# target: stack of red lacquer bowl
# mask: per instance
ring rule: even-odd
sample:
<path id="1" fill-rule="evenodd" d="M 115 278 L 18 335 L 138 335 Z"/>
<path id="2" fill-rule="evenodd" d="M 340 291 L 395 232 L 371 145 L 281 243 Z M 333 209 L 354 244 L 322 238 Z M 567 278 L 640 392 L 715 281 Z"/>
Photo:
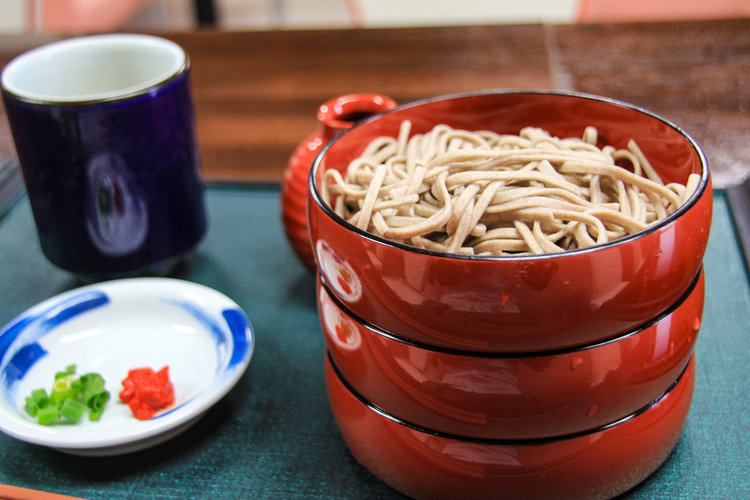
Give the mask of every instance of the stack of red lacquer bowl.
<path id="1" fill-rule="evenodd" d="M 330 403 L 342 434 L 354 456 L 376 476 L 408 496 L 428 498 L 610 498 L 631 488 L 657 469 L 676 444 L 688 414 L 695 375 L 694 349 L 703 312 L 704 284 L 701 264 L 709 233 L 712 205 L 710 178 L 704 156 L 694 142 L 674 125 L 644 110 L 607 99 L 590 96 L 544 92 L 494 91 L 438 98 L 403 106 L 354 126 L 325 147 L 317 157 L 310 178 L 308 209 L 309 230 L 319 277 L 318 304 L 327 346 L 326 371 Z M 498 257 L 469 257 L 412 248 L 365 233 L 339 218 L 321 201 L 318 184 L 326 168 L 344 169 L 375 136 L 396 135 L 402 119 L 411 119 L 415 131 L 427 131 L 439 122 L 466 129 L 514 133 L 526 126 L 541 127 L 560 137 L 573 136 L 591 124 L 613 144 L 635 138 L 664 180 L 684 183 L 690 173 L 701 174 L 701 183 L 692 198 L 673 215 L 632 236 L 590 248 L 540 256 Z"/>

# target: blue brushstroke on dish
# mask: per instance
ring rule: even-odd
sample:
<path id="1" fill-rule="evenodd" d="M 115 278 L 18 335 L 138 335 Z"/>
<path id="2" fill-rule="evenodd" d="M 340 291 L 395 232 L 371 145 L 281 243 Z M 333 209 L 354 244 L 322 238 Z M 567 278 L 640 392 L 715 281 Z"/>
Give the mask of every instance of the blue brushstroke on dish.
<path id="1" fill-rule="evenodd" d="M 0 363 L 11 344 L 27 326 L 38 318 L 39 314 L 25 314 L 18 317 L 6 325 L 0 332 Z"/>
<path id="2" fill-rule="evenodd" d="M 211 315 L 203 309 L 191 302 L 172 299 L 164 299 L 165 302 L 179 307 L 188 313 L 196 319 L 210 332 L 216 343 L 218 353 L 223 354 L 227 349 L 227 343 L 228 339 L 226 333 Z"/>
<path id="3" fill-rule="evenodd" d="M 23 378 L 31 366 L 48 353 L 39 343 L 33 342 L 22 347 L 15 353 L 9 362 L 5 367 L 6 386 L 9 382 L 11 384 Z"/>
<path id="4" fill-rule="evenodd" d="M 234 345 L 232 355 L 229 363 L 229 367 L 233 367 L 242 364 L 252 344 L 252 330 L 248 319 L 244 313 L 238 309 L 226 309 L 221 313 L 227 323 L 232 334 L 233 342 Z"/>
<path id="5" fill-rule="evenodd" d="M 31 367 L 47 353 L 38 343 L 40 339 L 65 322 L 79 315 L 109 303 L 110 299 L 105 293 L 98 291 L 87 291 L 68 297 L 63 300 L 52 303 L 43 309 L 33 308 L 22 314 L 13 320 L 0 331 L 0 365 L 2 380 L 6 398 L 9 402 L 13 400 L 14 392 L 13 388 L 18 381 L 22 379 Z M 22 344 L 16 350 L 11 350 L 14 344 Z"/>
<path id="6" fill-rule="evenodd" d="M 236 366 L 241 366 L 252 347 L 253 342 L 251 325 L 245 314 L 240 309 L 227 309 L 221 312 L 231 332 L 233 343 L 233 348 L 228 365 L 223 371 L 222 376 L 227 376 Z M 226 345 L 226 338 L 222 329 L 208 314 L 191 303 L 172 300 L 167 300 L 169 302 L 179 306 L 187 311 L 208 327 L 214 337 L 222 346 Z M 179 405 L 153 417 L 152 420 L 162 418 L 176 411 L 193 400 L 197 396 L 193 396 Z"/>
<path id="7" fill-rule="evenodd" d="M 54 328 L 71 319 L 81 314 L 97 308 L 109 303 L 110 299 L 105 293 L 97 291 L 88 291 L 73 296 L 57 304 L 50 312 L 57 312 L 53 315 L 50 315 L 44 319 L 41 325 L 42 330 L 39 335 L 35 340 L 45 335 Z"/>

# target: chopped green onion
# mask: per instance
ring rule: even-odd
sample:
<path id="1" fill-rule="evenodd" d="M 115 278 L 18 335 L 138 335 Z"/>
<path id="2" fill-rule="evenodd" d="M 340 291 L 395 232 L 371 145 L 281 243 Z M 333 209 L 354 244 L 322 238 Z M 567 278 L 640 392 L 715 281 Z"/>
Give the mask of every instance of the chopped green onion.
<path id="1" fill-rule="evenodd" d="M 38 413 L 39 408 L 38 404 L 34 400 L 34 399 L 30 397 L 25 397 L 25 411 L 32 417 L 36 417 Z"/>
<path id="2" fill-rule="evenodd" d="M 78 422 L 83 415 L 86 409 L 86 405 L 78 401 L 71 399 L 66 399 L 62 404 L 60 411 L 60 416 L 65 418 L 73 422 Z"/>
<path id="3" fill-rule="evenodd" d="M 50 401 L 49 397 L 44 389 L 36 389 L 31 392 L 31 397 L 34 401 L 39 407 L 44 407 L 48 405 Z"/>
<path id="4" fill-rule="evenodd" d="M 25 411 L 32 417 L 36 417 L 39 424 L 50 425 L 59 422 L 62 417 L 74 423 L 80 421 L 87 408 L 90 410 L 89 419 L 93 421 L 98 421 L 111 394 L 106 390 L 104 379 L 98 373 L 91 373 L 85 374 L 78 378 L 75 376 L 76 364 L 71 364 L 66 367 L 64 371 L 57 372 L 50 395 L 43 389 L 37 389 L 31 392 L 30 396 L 25 398 Z"/>
<path id="5" fill-rule="evenodd" d="M 53 404 L 60 404 L 67 399 L 76 399 L 78 392 L 74 386 L 74 378 L 68 375 L 67 376 L 56 378 L 51 392 L 50 399 Z"/>
<path id="6" fill-rule="evenodd" d="M 38 423 L 42 425 L 48 425 L 55 422 L 59 420 L 59 414 L 57 406 L 53 405 L 47 405 L 49 406 L 39 408 L 37 416 L 38 418 Z"/>
<path id="7" fill-rule="evenodd" d="M 87 405 L 91 410 L 89 417 L 91 421 L 98 421 L 104 408 L 110 397 L 109 392 L 102 392 L 92 397 L 88 400 Z"/>
<path id="8" fill-rule="evenodd" d="M 98 399 L 100 394 L 106 392 L 103 378 L 98 374 L 94 373 L 90 373 L 79 377 L 77 386 L 78 385 L 84 401 L 89 408 L 95 408 L 96 403 L 91 400 Z"/>
<path id="9" fill-rule="evenodd" d="M 104 410 L 104 406 L 108 399 L 109 399 L 109 395 L 107 393 L 107 398 L 101 404 L 101 406 L 91 409 L 90 413 L 89 414 L 89 420 L 92 421 L 98 421 L 100 418 Z"/>
<path id="10" fill-rule="evenodd" d="M 66 377 L 72 375 L 74 375 L 76 370 L 76 366 L 75 364 L 71 364 L 66 367 L 64 371 L 57 372 L 55 375 L 55 381 L 59 378 Z"/>

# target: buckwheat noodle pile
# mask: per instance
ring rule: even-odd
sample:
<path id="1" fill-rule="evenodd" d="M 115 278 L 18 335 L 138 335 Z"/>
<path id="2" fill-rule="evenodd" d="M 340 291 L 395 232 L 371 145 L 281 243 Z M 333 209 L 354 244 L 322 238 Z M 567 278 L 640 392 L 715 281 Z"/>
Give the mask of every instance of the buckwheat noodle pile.
<path id="1" fill-rule="evenodd" d="M 502 135 L 488 131 L 469 132 L 441 125 L 424 134 L 411 134 L 411 122 L 403 121 L 398 137 L 380 137 L 373 140 L 361 156 L 350 163 L 344 177 L 337 169 L 325 171 L 321 190 L 324 201 L 339 215 L 360 229 L 396 242 L 443 252 L 476 255 L 511 255 L 552 253 L 604 243 L 642 230 L 672 213 L 688 200 L 700 182 L 699 174 L 691 174 L 686 184 L 664 184 L 634 141 L 629 142 L 626 149 L 616 149 L 611 146 L 597 147 L 597 129 L 587 127 L 581 138 L 558 138 L 539 128 L 523 128 L 518 135 Z"/>

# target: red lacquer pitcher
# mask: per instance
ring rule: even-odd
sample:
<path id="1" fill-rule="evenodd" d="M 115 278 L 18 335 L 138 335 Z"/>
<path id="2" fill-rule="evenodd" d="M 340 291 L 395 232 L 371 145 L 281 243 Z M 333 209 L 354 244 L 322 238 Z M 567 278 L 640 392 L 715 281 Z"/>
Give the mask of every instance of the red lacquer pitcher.
<path id="1" fill-rule="evenodd" d="M 281 195 L 282 220 L 287 238 L 296 254 L 306 267 L 311 270 L 316 269 L 309 239 L 306 214 L 307 184 L 309 172 L 316 155 L 325 145 L 339 133 L 351 127 L 359 120 L 396 107 L 396 102 L 386 96 L 375 94 L 351 94 L 334 98 L 321 105 L 318 110 L 317 117 L 321 126 L 301 142 L 291 156 L 283 179 Z"/>

